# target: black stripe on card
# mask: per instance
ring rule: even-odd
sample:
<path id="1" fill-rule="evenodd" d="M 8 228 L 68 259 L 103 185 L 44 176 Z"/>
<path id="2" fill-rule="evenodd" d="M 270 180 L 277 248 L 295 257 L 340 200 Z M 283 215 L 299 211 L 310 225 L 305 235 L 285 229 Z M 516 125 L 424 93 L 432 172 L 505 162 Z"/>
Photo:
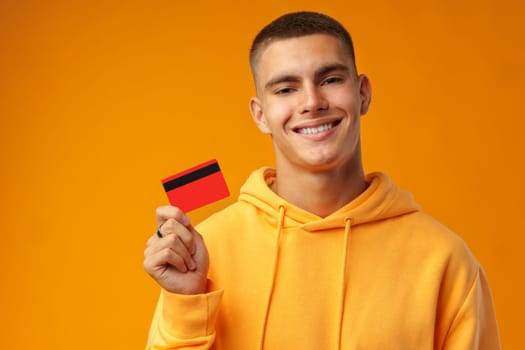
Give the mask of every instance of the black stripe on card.
<path id="1" fill-rule="evenodd" d="M 167 192 L 200 179 L 207 176 L 220 171 L 219 164 L 215 162 L 211 164 L 187 174 L 181 176 L 163 184 L 164 190 Z"/>

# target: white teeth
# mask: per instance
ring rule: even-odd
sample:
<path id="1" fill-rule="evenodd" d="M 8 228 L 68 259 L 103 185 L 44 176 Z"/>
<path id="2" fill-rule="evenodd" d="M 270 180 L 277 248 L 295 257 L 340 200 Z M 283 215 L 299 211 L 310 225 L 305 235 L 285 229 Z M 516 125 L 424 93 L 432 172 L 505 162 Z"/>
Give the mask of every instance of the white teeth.
<path id="1" fill-rule="evenodd" d="M 302 128 L 297 131 L 301 134 L 313 134 L 323 132 L 332 128 L 333 127 L 333 123 L 328 123 L 318 127 L 312 128 Z"/>

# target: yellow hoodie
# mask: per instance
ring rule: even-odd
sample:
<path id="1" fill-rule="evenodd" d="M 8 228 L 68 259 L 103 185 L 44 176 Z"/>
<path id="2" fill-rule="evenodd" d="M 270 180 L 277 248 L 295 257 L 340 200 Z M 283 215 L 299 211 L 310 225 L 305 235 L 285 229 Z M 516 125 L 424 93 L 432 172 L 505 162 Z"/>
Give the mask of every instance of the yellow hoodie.
<path id="1" fill-rule="evenodd" d="M 237 202 L 202 222 L 197 229 L 204 237 L 210 256 L 209 289 L 208 294 L 187 296 L 162 291 L 150 330 L 147 349 L 206 349 L 229 350 L 286 349 L 317 350 L 330 349 L 399 349 L 406 350 L 445 349 L 500 349 L 498 331 L 490 292 L 485 274 L 462 240 L 419 209 L 411 194 L 396 187 L 384 173 L 374 173 L 367 176 L 368 188 L 360 196 L 328 217 L 322 218 L 291 205 L 268 188 L 276 173 L 268 167 L 254 171 L 242 188 Z"/>

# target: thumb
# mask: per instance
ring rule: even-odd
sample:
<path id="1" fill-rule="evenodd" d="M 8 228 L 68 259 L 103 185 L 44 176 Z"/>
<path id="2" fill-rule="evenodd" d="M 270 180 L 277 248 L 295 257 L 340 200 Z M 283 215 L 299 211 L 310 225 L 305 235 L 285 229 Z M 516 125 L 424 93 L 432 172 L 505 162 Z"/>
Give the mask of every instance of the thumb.
<path id="1" fill-rule="evenodd" d="M 201 234 L 199 233 L 191 226 L 190 229 L 193 235 L 195 240 L 195 251 L 193 255 L 193 259 L 197 265 L 197 270 L 207 274 L 209 266 L 209 257 L 207 249 L 203 238 Z"/>

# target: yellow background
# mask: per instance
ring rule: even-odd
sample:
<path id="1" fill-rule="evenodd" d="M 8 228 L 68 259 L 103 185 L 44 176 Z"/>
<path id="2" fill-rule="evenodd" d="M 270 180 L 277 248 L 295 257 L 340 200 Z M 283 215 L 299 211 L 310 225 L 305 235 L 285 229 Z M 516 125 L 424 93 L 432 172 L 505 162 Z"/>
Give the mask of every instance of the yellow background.
<path id="1" fill-rule="evenodd" d="M 144 243 L 155 228 L 154 207 L 167 203 L 159 179 L 211 158 L 218 158 L 233 194 L 230 198 L 190 214 L 194 222 L 234 200 L 240 186 L 251 170 L 273 162 L 270 140 L 258 133 L 249 116 L 248 99 L 254 92 L 246 58 L 251 39 L 262 26 L 286 11 L 305 9 L 322 11 L 343 21 L 355 40 L 358 70 L 369 75 L 374 90 L 371 110 L 362 122 L 364 160 L 367 171 L 386 170 L 402 187 L 412 190 L 422 207 L 463 237 L 485 268 L 492 286 L 504 349 L 525 349 L 522 325 L 525 292 L 522 267 L 523 237 L 524 117 L 522 106 L 525 85 L 524 4 L 503 0 L 439 1 L 396 0 L 370 1 L 287 1 L 127 1 L 123 2 L 27 1 L 3 0 L 0 5 L 0 80 L 1 228 L 0 349 L 142 349 L 159 288 L 142 270 Z"/>

